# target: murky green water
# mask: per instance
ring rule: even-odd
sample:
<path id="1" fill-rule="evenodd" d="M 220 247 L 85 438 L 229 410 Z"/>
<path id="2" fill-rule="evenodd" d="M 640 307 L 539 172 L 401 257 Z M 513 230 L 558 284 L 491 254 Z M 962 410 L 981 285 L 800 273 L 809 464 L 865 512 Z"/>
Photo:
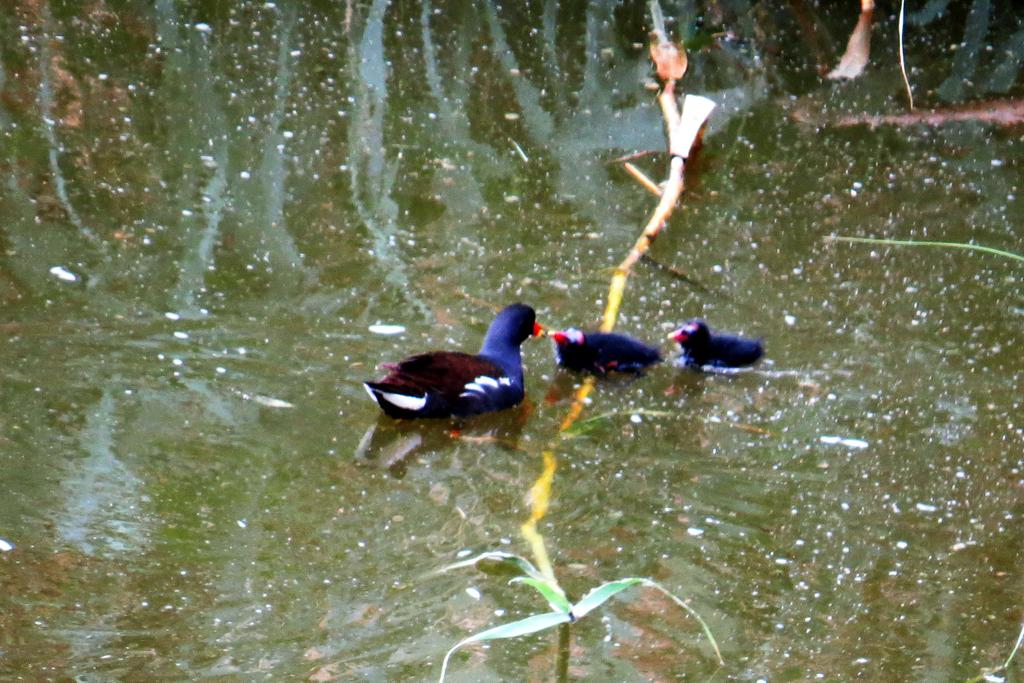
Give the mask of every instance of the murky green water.
<path id="1" fill-rule="evenodd" d="M 546 341 L 525 346 L 529 406 L 469 422 L 457 440 L 446 423 L 401 425 L 382 417 L 360 388 L 378 363 L 432 347 L 475 348 L 497 306 L 529 301 L 548 327 L 597 324 L 612 268 L 631 245 L 653 200 L 609 160 L 665 144 L 647 78 L 644 4 L 341 3 L 63 2 L 16 0 L 0 8 L 2 399 L 0 537 L 15 548 L 0 553 L 0 673 L 4 679 L 187 679 L 434 680 L 449 646 L 483 628 L 547 609 L 533 592 L 478 572 L 431 574 L 466 551 L 530 552 L 519 532 L 544 445 L 555 438 L 579 377 L 556 371 Z M 632 275 L 618 328 L 653 341 L 690 316 L 766 339 L 769 362 L 738 376 L 702 376 L 663 365 L 640 379 L 602 382 L 583 418 L 612 414 L 559 446 L 552 504 L 540 526 L 561 582 L 575 598 L 597 582 L 624 576 L 653 576 L 707 618 L 727 662 L 720 668 L 695 623 L 661 597 L 631 592 L 573 626 L 571 677 L 581 680 L 961 680 L 1003 660 L 1021 626 L 1024 503 L 1020 263 L 977 253 L 827 243 L 828 234 L 972 242 L 1022 253 L 1022 130 L 963 121 L 939 127 L 836 127 L 843 114 L 904 112 L 888 5 L 876 15 L 873 61 L 862 80 L 838 85 L 817 78 L 816 49 L 834 62 L 855 19 L 847 7 L 778 7 L 714 2 L 692 34 L 731 33 L 692 55 L 686 88 L 719 102 L 682 204 L 651 255 L 704 283 L 707 293 L 646 262 Z M 979 2 L 923 9 L 908 28 L 908 59 L 922 105 L 940 107 L 1020 95 L 1020 19 L 1007 4 Z M 455 655 L 451 680 L 547 680 L 553 677 L 557 638 L 547 633 Z M 398 337 L 370 333 L 375 322 L 405 326 Z M 638 161 L 654 178 L 663 175 L 663 156 Z"/>

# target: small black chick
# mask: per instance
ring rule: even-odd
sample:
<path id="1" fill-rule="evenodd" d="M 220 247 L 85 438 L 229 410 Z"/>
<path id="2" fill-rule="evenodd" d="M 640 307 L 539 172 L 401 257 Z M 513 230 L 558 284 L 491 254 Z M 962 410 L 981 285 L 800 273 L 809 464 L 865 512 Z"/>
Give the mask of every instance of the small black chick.
<path id="1" fill-rule="evenodd" d="M 713 334 L 704 321 L 692 320 L 671 334 L 669 338 L 679 343 L 682 350 L 680 360 L 690 367 L 735 368 L 753 364 L 763 356 L 763 341 L 744 339 L 737 336 L 721 333 Z"/>
<path id="2" fill-rule="evenodd" d="M 637 373 L 649 366 L 662 360 L 660 351 L 628 336 L 615 333 L 589 332 L 584 333 L 574 327 L 561 331 L 548 333 L 555 344 L 556 359 L 559 365 L 572 370 L 585 371 L 603 375 L 612 371 Z"/>

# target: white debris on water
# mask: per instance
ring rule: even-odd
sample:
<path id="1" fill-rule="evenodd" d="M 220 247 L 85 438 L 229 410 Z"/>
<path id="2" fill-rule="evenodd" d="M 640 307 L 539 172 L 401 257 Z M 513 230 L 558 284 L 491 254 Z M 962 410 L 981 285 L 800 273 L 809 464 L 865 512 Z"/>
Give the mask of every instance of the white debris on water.
<path id="1" fill-rule="evenodd" d="M 395 335 L 404 333 L 406 329 L 404 326 L 396 324 L 373 324 L 368 328 L 371 333 L 382 335 Z"/>
<path id="2" fill-rule="evenodd" d="M 822 435 L 818 438 L 820 442 L 830 445 L 840 445 L 854 449 L 866 449 L 870 444 L 865 440 L 853 438 L 848 438 L 832 435 Z"/>
<path id="3" fill-rule="evenodd" d="M 476 600 L 480 600 L 482 596 L 481 592 L 477 589 L 473 587 L 468 587 L 464 590 L 470 597 Z"/>
<path id="4" fill-rule="evenodd" d="M 916 509 L 921 512 L 936 512 L 938 509 L 938 507 L 932 504 L 920 502 L 917 502 L 915 506 Z"/>
<path id="5" fill-rule="evenodd" d="M 294 404 L 283 400 L 268 396 L 258 395 L 249 395 L 243 394 L 243 398 L 251 400 L 262 406 L 270 408 L 295 408 Z"/>
<path id="6" fill-rule="evenodd" d="M 14 549 L 14 545 L 8 541 L 0 537 L 0 552 L 9 552 Z"/>
<path id="7" fill-rule="evenodd" d="M 176 321 L 180 319 L 180 315 L 174 312 L 165 312 L 164 315 L 165 318 L 172 321 Z"/>
<path id="8" fill-rule="evenodd" d="M 692 527 L 687 528 L 687 534 L 693 537 L 699 537 L 704 534 L 704 530 L 700 528 Z"/>
<path id="9" fill-rule="evenodd" d="M 80 278 L 74 273 L 61 266 L 54 266 L 49 269 L 49 273 L 55 276 L 59 279 L 66 282 L 76 282 Z"/>
<path id="10" fill-rule="evenodd" d="M 212 33 L 212 27 L 208 24 L 204 22 L 199 22 L 194 25 L 195 30 L 201 33 L 208 34 Z"/>
<path id="11" fill-rule="evenodd" d="M 178 339 L 185 340 L 189 339 L 188 333 L 183 331 L 173 331 L 173 336 Z"/>

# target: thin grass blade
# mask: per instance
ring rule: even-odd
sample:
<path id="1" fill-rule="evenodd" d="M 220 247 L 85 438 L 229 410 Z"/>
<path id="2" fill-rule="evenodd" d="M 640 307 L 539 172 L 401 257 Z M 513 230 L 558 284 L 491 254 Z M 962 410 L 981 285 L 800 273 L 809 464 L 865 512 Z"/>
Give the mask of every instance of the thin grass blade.
<path id="1" fill-rule="evenodd" d="M 898 19 L 898 51 L 900 71 L 908 98 L 909 106 L 910 111 L 914 109 L 913 91 L 907 75 L 904 45 L 905 7 L 905 0 L 901 0 Z"/>
<path id="2" fill-rule="evenodd" d="M 826 240 L 856 243 L 875 244 L 893 246 L 916 246 L 958 249 L 978 251 L 996 255 L 1024 262 L 1024 256 L 1011 252 L 991 247 L 976 244 L 938 241 L 897 240 L 891 239 L 869 238 L 838 236 L 829 236 Z"/>
<path id="3" fill-rule="evenodd" d="M 1021 630 L 1014 645 L 1009 655 L 1002 665 L 996 668 L 986 669 L 980 674 L 966 681 L 966 683 L 978 683 L 989 680 L 1004 680 L 994 675 L 1001 671 L 1007 671 L 1021 646 L 1024 642 L 1024 626 L 1023 624 Z"/>
<path id="4" fill-rule="evenodd" d="M 644 585 L 657 590 L 664 594 L 675 603 L 686 611 L 698 622 L 713 648 L 720 664 L 724 664 L 724 660 L 716 640 L 706 622 L 702 619 L 698 613 L 685 602 L 658 583 L 649 579 L 643 579 Z"/>

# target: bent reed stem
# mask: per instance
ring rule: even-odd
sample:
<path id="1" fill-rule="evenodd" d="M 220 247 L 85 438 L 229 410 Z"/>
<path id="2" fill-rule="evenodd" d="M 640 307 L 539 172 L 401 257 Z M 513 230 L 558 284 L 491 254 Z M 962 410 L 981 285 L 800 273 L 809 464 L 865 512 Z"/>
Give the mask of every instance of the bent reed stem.
<path id="1" fill-rule="evenodd" d="M 670 157 L 669 176 L 663 187 L 659 187 L 637 170 L 626 169 L 640 180 L 647 190 L 659 196 L 659 201 L 643 230 L 612 276 L 600 331 L 609 332 L 614 329 L 629 276 L 634 266 L 649 250 L 653 242 L 667 223 L 684 189 L 685 159 L 689 154 L 710 108 L 705 109 L 696 123 L 682 120 L 684 112 L 676 98 L 674 85 L 686 70 L 686 57 L 682 47 L 668 42 L 658 1 L 654 0 L 650 3 L 652 22 L 655 27 L 651 58 L 664 82 L 658 100 L 664 119 Z M 544 467 L 529 492 L 530 518 L 521 525 L 521 533 L 530 546 L 537 566 L 545 577 L 557 585 L 543 537 L 537 530 L 537 524 L 546 514 L 550 501 L 553 478 L 557 463 L 555 453 L 557 441 L 553 441 L 542 453 Z M 576 391 L 571 404 L 559 427 L 559 434 L 563 434 L 577 422 L 596 383 L 594 376 L 588 376 Z"/>

